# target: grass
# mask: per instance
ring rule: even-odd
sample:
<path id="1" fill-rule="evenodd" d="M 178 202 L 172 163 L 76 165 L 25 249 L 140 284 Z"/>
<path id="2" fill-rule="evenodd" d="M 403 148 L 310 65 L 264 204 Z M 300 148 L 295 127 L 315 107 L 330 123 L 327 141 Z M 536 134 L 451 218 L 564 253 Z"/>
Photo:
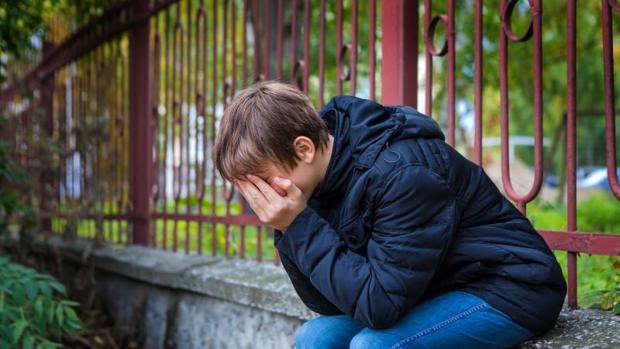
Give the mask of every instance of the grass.
<path id="1" fill-rule="evenodd" d="M 577 278 L 578 304 L 583 307 L 596 307 L 601 306 L 606 309 L 614 309 L 614 313 L 620 313 L 620 256 L 591 255 L 579 253 L 577 260 Z M 615 234 L 620 234 L 620 203 L 608 193 L 601 192 L 590 196 L 584 200 L 578 201 L 577 206 L 577 227 L 579 231 Z M 536 200 L 527 207 L 527 215 L 537 229 L 566 230 L 566 206 L 546 203 Z M 568 278 L 567 251 L 553 251 L 562 268 L 564 276 Z"/>

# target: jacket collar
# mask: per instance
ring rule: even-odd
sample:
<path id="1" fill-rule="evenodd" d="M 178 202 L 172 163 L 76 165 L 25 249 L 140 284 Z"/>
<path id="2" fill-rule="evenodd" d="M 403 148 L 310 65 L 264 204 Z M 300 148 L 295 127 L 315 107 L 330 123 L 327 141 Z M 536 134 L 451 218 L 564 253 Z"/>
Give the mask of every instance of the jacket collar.
<path id="1" fill-rule="evenodd" d="M 325 121 L 329 131 L 334 137 L 332 152 L 323 181 L 312 192 L 311 199 L 322 201 L 340 197 L 347 188 L 356 171 L 370 168 L 383 147 L 389 141 L 405 138 L 437 138 L 445 140 L 444 134 L 435 120 L 407 105 L 385 106 L 373 101 L 349 95 L 340 95 L 332 98 L 319 112 L 320 117 Z"/>
<path id="2" fill-rule="evenodd" d="M 321 201 L 331 198 L 337 197 L 342 194 L 352 174 L 354 161 L 352 151 L 351 153 L 350 133 L 349 125 L 342 112 L 334 109 L 322 109 L 320 113 L 322 118 L 326 121 L 329 132 L 333 137 L 332 150 L 324 178 L 314 190 L 310 198 Z"/>
<path id="3" fill-rule="evenodd" d="M 334 137 L 332 152 L 323 181 L 317 185 L 310 198 L 322 201 L 327 199 L 340 197 L 346 189 L 356 169 L 370 168 L 385 142 L 404 125 L 398 117 L 389 117 L 382 105 L 372 101 L 348 95 L 343 95 L 332 98 L 329 103 L 320 110 L 319 114 L 325 121 L 329 131 Z"/>

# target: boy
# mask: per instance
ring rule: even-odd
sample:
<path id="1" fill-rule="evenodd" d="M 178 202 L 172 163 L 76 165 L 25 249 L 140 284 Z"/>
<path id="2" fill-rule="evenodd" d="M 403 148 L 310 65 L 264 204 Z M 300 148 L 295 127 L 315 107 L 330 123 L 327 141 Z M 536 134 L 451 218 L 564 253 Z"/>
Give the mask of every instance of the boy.
<path id="1" fill-rule="evenodd" d="M 320 315 L 301 326 L 295 334 L 296 348 L 456 348 L 507 348 L 541 334 L 552 327 L 564 302 L 566 286 L 560 267 L 552 252 L 530 223 L 498 190 L 481 167 L 463 157 L 447 144 L 439 126 L 433 119 L 408 106 L 384 106 L 372 101 L 351 96 L 336 96 L 317 114 L 307 97 L 293 86 L 273 81 L 259 82 L 238 93 L 226 110 L 214 146 L 215 165 L 224 178 L 232 181 L 262 222 L 274 228 L 274 242 L 284 267 L 302 301 Z"/>

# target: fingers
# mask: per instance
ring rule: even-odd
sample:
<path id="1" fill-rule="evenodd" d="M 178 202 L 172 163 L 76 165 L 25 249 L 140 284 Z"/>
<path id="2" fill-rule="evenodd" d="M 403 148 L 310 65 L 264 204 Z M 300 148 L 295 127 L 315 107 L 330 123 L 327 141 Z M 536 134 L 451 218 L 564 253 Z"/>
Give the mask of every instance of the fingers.
<path id="1" fill-rule="evenodd" d="M 255 184 L 262 193 L 268 202 L 271 203 L 281 199 L 281 196 L 266 182 L 261 178 L 257 176 L 251 174 L 247 174 L 246 177 L 254 184 Z"/>
<path id="2" fill-rule="evenodd" d="M 263 209 L 267 207 L 268 203 L 266 199 L 259 189 L 254 186 L 251 182 L 247 181 L 235 181 L 235 185 L 239 191 L 245 198 L 253 209 L 253 211 L 260 215 L 264 214 L 263 213 Z"/>
<path id="3" fill-rule="evenodd" d="M 286 196 L 287 195 L 286 191 L 279 186 L 279 185 L 274 182 L 273 182 L 270 184 L 273 189 L 282 197 Z"/>
<path id="4" fill-rule="evenodd" d="M 276 177 L 272 184 L 276 189 L 257 176 L 247 175 L 248 180 L 234 180 L 235 186 L 248 202 L 261 221 L 273 227 L 287 227 L 296 216 L 300 212 L 305 208 L 306 202 L 302 191 L 289 179 Z M 278 195 L 279 191 L 285 191 L 285 197 Z M 275 198 L 270 203 L 265 195 Z"/>
<path id="5" fill-rule="evenodd" d="M 291 180 L 287 178 L 275 177 L 274 182 L 280 187 L 286 191 L 287 196 L 291 196 L 301 194 L 301 189 L 298 188 Z"/>

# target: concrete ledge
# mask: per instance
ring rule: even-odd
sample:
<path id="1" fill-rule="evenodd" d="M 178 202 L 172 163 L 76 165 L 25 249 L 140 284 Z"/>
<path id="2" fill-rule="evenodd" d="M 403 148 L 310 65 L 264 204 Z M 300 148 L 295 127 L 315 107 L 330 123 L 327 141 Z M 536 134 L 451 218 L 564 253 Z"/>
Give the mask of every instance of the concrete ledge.
<path id="1" fill-rule="evenodd" d="M 588 348 L 620 348 L 620 316 L 613 315 L 611 312 L 593 309 L 579 309 L 571 310 L 565 307 L 562 310 L 554 327 L 544 335 L 533 340 L 525 342 L 520 348 L 526 349 L 543 348 L 581 349 Z"/>
<path id="2" fill-rule="evenodd" d="M 84 240 L 68 242 L 56 237 L 52 237 L 46 240 L 36 241 L 33 246 L 36 251 L 49 253 L 54 250 L 60 251 L 62 255 L 76 262 L 84 263 L 86 254 L 90 253 L 89 257 L 96 268 L 111 273 L 154 285 L 201 294 L 305 320 L 314 318 L 317 314 L 306 308 L 297 295 L 283 268 L 270 263 L 193 254 L 160 250 L 139 246 L 113 247 L 99 248 L 91 251 L 90 242 Z"/>
<path id="3" fill-rule="evenodd" d="M 301 302 L 282 267 L 269 263 L 209 256 L 188 255 L 182 252 L 163 251 L 137 246 L 111 247 L 92 249 L 89 241 L 66 242 L 56 236 L 49 239 L 33 242 L 33 250 L 43 256 L 61 255 L 65 262 L 73 263 L 77 271 L 87 265 L 98 270 L 97 287 L 100 297 L 116 318 L 117 325 L 136 328 L 142 333 L 144 348 L 201 348 L 205 347 L 226 348 L 255 348 L 292 347 L 294 332 L 303 322 L 317 316 Z M 524 343 L 520 348 L 620 348 L 620 317 L 604 311 L 589 309 L 570 310 L 565 306 L 554 328 L 542 337 Z M 0 242 L 6 246 L 15 246 L 16 240 Z"/>

